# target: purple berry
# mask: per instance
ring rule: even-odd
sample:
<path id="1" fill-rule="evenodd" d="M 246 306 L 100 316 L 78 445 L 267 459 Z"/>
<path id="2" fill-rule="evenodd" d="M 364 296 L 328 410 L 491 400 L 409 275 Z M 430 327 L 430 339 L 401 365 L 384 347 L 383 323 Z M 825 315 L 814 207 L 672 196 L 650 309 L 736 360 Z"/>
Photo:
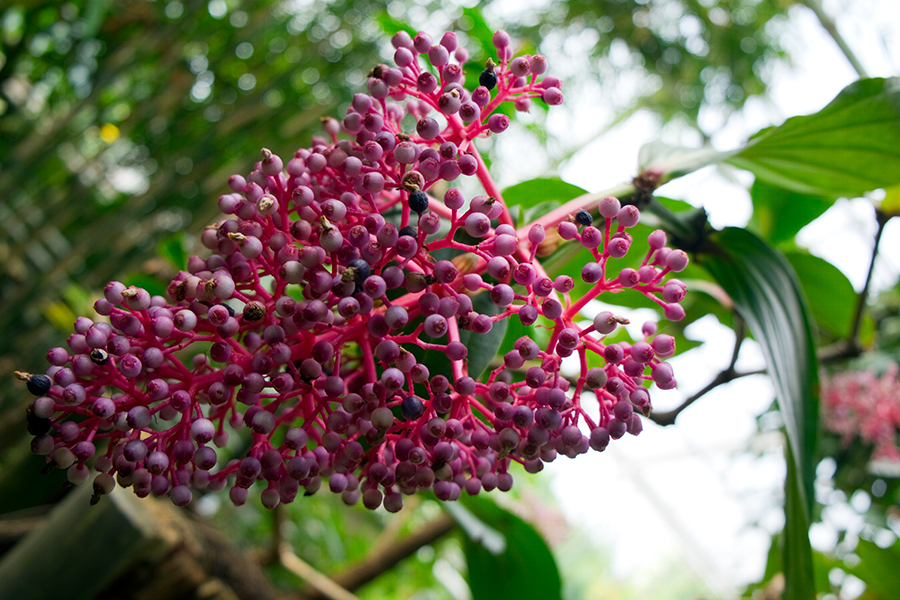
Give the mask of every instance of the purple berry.
<path id="1" fill-rule="evenodd" d="M 491 132 L 497 134 L 501 133 L 507 129 L 510 123 L 509 117 L 503 114 L 495 113 L 488 118 L 488 126 Z"/>

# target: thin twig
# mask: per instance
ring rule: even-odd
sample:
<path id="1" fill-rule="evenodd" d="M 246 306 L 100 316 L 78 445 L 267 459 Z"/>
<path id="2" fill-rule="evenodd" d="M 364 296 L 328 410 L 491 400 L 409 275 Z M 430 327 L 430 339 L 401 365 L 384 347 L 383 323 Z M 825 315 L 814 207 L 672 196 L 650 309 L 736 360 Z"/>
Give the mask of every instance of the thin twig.
<path id="1" fill-rule="evenodd" d="M 876 218 L 878 226 L 874 239 L 872 253 L 866 279 L 862 290 L 859 295 L 851 331 L 849 337 L 850 340 L 857 341 L 861 325 L 862 318 L 864 310 L 867 304 L 868 294 L 879 249 L 880 240 L 882 236 L 885 226 L 891 217 L 880 210 L 876 208 Z"/>
<path id="2" fill-rule="evenodd" d="M 833 39 L 856 72 L 860 78 L 868 78 L 869 76 L 861 62 L 838 31 L 834 20 L 825 12 L 820 0 L 802 0 L 802 2 L 814 12 L 823 27 Z"/>
<path id="3" fill-rule="evenodd" d="M 708 384 L 702 389 L 688 398 L 676 408 L 670 411 L 657 413 L 653 412 L 648 417 L 657 424 L 665 426 L 674 424 L 675 420 L 679 414 L 694 402 L 718 386 L 745 376 L 766 373 L 766 369 L 742 373 L 736 372 L 734 368 L 738 359 L 741 347 L 746 335 L 746 327 L 744 321 L 735 313 L 735 341 L 729 365 L 724 369 Z"/>
<path id="4" fill-rule="evenodd" d="M 424 546 L 432 544 L 454 528 L 456 524 L 449 515 L 444 514 L 422 526 L 410 535 L 396 541 L 389 546 L 377 551 L 373 548 L 359 561 L 344 568 L 339 572 L 332 575 L 331 581 L 346 590 L 355 590 L 389 570 Z M 291 600 L 316 600 L 323 597 L 324 591 L 316 586 L 316 589 L 304 589 L 296 596 L 291 596 Z"/>
<path id="5" fill-rule="evenodd" d="M 304 580 L 327 598 L 334 600 L 359 600 L 357 596 L 351 593 L 298 557 L 288 543 L 283 543 L 279 550 L 279 560 L 283 567 Z"/>
<path id="6" fill-rule="evenodd" d="M 875 236 L 869 265 L 864 285 L 858 296 L 850 332 L 846 339 L 840 340 L 822 349 L 818 354 L 819 361 L 825 363 L 841 360 L 858 356 L 862 351 L 859 335 L 863 316 L 867 303 L 869 290 L 881 239 L 886 223 L 890 220 L 891 216 L 876 208 L 877 230 Z"/>
<path id="7" fill-rule="evenodd" d="M 718 386 L 740 378 L 752 375 L 765 374 L 767 370 L 763 369 L 747 372 L 738 373 L 729 368 L 722 371 L 706 386 L 701 390 L 687 399 L 679 406 L 673 410 L 661 413 L 651 413 L 648 418 L 658 424 L 665 426 L 674 424 L 676 418 L 680 413 L 694 402 Z"/>

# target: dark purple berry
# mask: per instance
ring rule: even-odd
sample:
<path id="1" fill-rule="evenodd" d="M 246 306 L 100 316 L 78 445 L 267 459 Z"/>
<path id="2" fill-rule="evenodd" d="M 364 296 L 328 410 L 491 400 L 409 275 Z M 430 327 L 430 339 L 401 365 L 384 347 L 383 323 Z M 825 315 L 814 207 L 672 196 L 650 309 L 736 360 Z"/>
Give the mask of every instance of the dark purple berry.
<path id="1" fill-rule="evenodd" d="M 416 239 L 418 238 L 418 231 L 416 227 L 409 225 L 402 228 L 398 231 L 398 237 L 407 236 Z"/>
<path id="2" fill-rule="evenodd" d="M 409 396 L 404 399 L 401 404 L 401 413 L 406 420 L 416 420 L 421 417 L 424 413 L 425 408 L 422 400 L 415 396 Z"/>
<path id="3" fill-rule="evenodd" d="M 496 86 L 497 80 L 497 76 L 494 71 L 493 67 L 489 67 L 482 72 L 479 77 L 479 84 L 488 90 L 492 89 Z"/>
<path id="4" fill-rule="evenodd" d="M 577 212 L 575 216 L 575 221 L 579 224 L 585 226 L 590 226 L 593 222 L 593 218 L 591 214 L 586 210 L 582 209 Z"/>
<path id="5" fill-rule="evenodd" d="M 420 190 L 416 190 L 409 194 L 408 202 L 410 209 L 421 215 L 428 207 L 428 198 L 426 193 Z"/>
<path id="6" fill-rule="evenodd" d="M 36 396 L 43 396 L 50 390 L 52 383 L 48 376 L 41 374 L 35 374 L 28 377 L 26 381 L 27 388 L 29 392 Z"/>

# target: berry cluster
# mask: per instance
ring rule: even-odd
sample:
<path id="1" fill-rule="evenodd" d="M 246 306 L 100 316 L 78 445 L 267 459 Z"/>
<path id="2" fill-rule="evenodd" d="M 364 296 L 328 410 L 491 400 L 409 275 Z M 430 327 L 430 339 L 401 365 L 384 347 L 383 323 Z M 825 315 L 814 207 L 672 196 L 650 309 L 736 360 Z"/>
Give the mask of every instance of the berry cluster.
<path id="1" fill-rule="evenodd" d="M 900 383 L 898 379 L 899 365 L 893 364 L 879 377 L 871 370 L 842 372 L 823 380 L 821 394 L 824 425 L 830 431 L 840 436 L 844 444 L 848 445 L 857 438 L 873 446 L 873 460 L 900 464 L 900 449 L 897 444 L 900 427 Z"/>
<path id="2" fill-rule="evenodd" d="M 640 414 L 651 410 L 647 382 L 666 388 L 676 385 L 670 365 L 660 360 L 674 354 L 674 340 L 645 323 L 643 340 L 633 344 L 604 342 L 624 319 L 605 311 L 584 327 L 575 321 L 585 304 L 602 293 L 631 288 L 660 304 L 669 319 L 681 319 L 685 285 L 666 276 L 687 266 L 685 253 L 667 248 L 663 231 L 650 234 L 650 251 L 640 266 L 607 278 L 607 261 L 626 256 L 640 211 L 611 197 L 575 208 L 571 204 L 517 229 L 472 141 L 505 131 L 510 119 L 496 110 L 503 102 L 525 111 L 533 99 L 552 105 L 562 102 L 561 82 L 544 74 L 548 63 L 542 55 L 512 57 L 508 34 L 496 32 L 497 63 L 489 59 L 473 92 L 463 86 L 467 52 L 449 32 L 436 45 L 428 34 L 393 36 L 395 66 L 376 65 L 368 81 L 368 93 L 355 96 L 344 120 L 324 119 L 326 136 L 286 161 L 266 149 L 248 177 L 233 175 L 218 205 L 227 217 L 200 236 L 210 255 L 196 258 L 169 284 L 165 298 L 112 281 L 94 306 L 101 319 L 78 318 L 67 347 L 50 349 L 47 375 L 19 374 L 37 398 L 27 413 L 34 449 L 76 484 L 87 480 L 89 460 L 99 473 L 94 480 L 95 500 L 119 483 L 140 495 L 168 495 L 177 506 L 191 502 L 193 490 L 230 488 L 231 501 L 242 505 L 255 482 L 262 482 L 261 503 L 268 508 L 318 490 L 323 481 L 348 504 L 399 511 L 403 495 L 430 489 L 442 500 L 512 486 L 511 461 L 534 473 L 560 453 L 572 457 L 642 428 Z M 524 336 L 481 381 L 470 375 L 462 332 L 472 332 L 470 344 L 509 317 L 547 329 L 550 340 L 544 347 Z M 593 257 L 581 274 L 592 290 L 581 298 L 570 297 L 575 283 L 570 276 L 549 277 L 536 257 L 552 238 L 552 246 L 571 240 L 589 249 Z M 438 184 L 474 174 L 486 193 L 467 200 L 456 187 L 434 197 Z M 229 442 L 229 430 L 249 429 L 249 446 L 226 465 L 217 452 Z M 561 361 L 572 354 L 580 359 L 580 375 L 570 381 L 560 373 Z M 599 420 L 591 419 L 581 405 L 588 398 L 599 403 Z M 428 350 L 444 364 L 443 375 L 434 361 L 420 362 Z M 588 368 L 588 353 L 598 354 L 600 367 Z M 492 310 L 475 310 L 479 293 Z M 586 208 L 600 213 L 599 228 Z"/>

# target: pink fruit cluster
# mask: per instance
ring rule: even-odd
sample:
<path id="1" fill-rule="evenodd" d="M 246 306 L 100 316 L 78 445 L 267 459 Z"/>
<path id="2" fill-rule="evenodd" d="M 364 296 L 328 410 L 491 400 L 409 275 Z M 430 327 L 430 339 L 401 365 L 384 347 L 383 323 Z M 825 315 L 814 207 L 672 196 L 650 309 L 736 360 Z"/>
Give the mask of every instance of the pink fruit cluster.
<path id="1" fill-rule="evenodd" d="M 872 370 L 858 371 L 844 371 L 822 380 L 821 395 L 824 425 L 828 430 L 840 436 L 846 445 L 858 439 L 874 447 L 872 460 L 884 460 L 900 464 L 900 450 L 896 444 L 900 430 L 900 382 L 898 378 L 898 366 L 894 364 L 879 377 Z"/>
<path id="2" fill-rule="evenodd" d="M 169 496 L 176 505 L 189 504 L 195 490 L 230 488 L 230 500 L 241 505 L 258 481 L 263 505 L 270 508 L 326 485 L 347 503 L 400 510 L 403 495 L 430 489 L 442 500 L 512 486 L 511 462 L 520 462 L 532 473 L 561 453 L 571 457 L 641 429 L 641 414 L 650 411 L 649 381 L 667 389 L 675 385 L 671 367 L 661 359 L 674 354 L 674 340 L 647 323 L 643 340 L 632 344 L 604 341 L 625 320 L 605 311 L 584 327 L 578 315 L 587 302 L 605 292 L 633 289 L 658 303 L 669 319 L 681 319 L 684 284 L 667 276 L 686 267 L 687 255 L 665 247 L 665 233 L 656 230 L 641 265 L 607 278 L 607 264 L 627 254 L 640 211 L 613 198 L 576 200 L 517 229 L 473 141 L 506 130 L 510 119 L 495 109 L 507 102 L 524 111 L 534 99 L 552 105 L 562 102 L 561 82 L 545 74 L 547 59 L 538 55 L 513 57 L 507 34 L 494 34 L 498 63 L 489 60 L 473 92 L 463 87 L 467 53 L 449 32 L 436 45 L 428 34 L 393 36 L 395 66 L 377 65 L 368 81 L 368 93 L 355 96 L 343 121 L 324 120 L 326 134 L 285 161 L 266 149 L 248 177 L 233 175 L 219 205 L 226 218 L 201 234 L 210 256 L 192 258 L 162 297 L 112 281 L 94 306 L 100 319 L 78 318 L 67 346 L 50 350 L 47 375 L 18 374 L 37 397 L 28 414 L 34 449 L 77 484 L 89 479 L 89 463 L 100 473 L 94 478 L 95 500 L 119 484 L 141 495 Z M 489 340 L 495 324 L 510 317 L 548 330 L 549 344 L 523 337 L 484 375 L 469 372 L 468 354 Z M 581 272 L 591 291 L 576 299 L 572 276 L 549 277 L 535 256 L 568 240 L 588 248 L 593 258 Z M 474 174 L 486 193 L 467 200 L 455 187 L 433 196 L 442 183 Z M 581 374 L 568 380 L 559 370 L 564 357 L 575 355 Z M 236 451 L 228 432 L 244 429 L 239 457 L 225 460 Z M 599 403 L 599 419 L 587 416 L 584 401 Z M 588 368 L 588 355 L 598 355 L 600 367 Z M 599 213 L 598 228 L 588 211 Z"/>

